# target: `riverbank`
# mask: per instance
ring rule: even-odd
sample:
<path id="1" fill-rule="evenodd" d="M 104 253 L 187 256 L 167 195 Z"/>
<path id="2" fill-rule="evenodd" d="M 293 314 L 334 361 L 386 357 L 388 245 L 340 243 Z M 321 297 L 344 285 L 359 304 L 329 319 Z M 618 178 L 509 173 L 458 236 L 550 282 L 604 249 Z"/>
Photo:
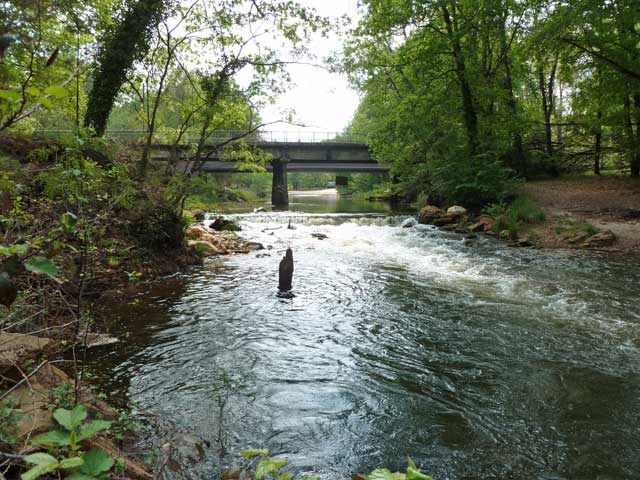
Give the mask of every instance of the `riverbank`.
<path id="1" fill-rule="evenodd" d="M 617 239 L 607 250 L 640 254 L 640 180 L 621 177 L 587 177 L 529 182 L 522 186 L 522 191 L 546 212 L 549 219 L 545 226 L 535 230 L 541 246 L 561 246 L 570 248 L 575 247 L 555 232 L 567 225 L 591 225 L 600 231 L 611 231 Z"/>
<path id="2" fill-rule="evenodd" d="M 630 254 L 640 254 L 640 182 L 632 179 L 620 178 L 601 178 L 587 177 L 569 179 L 528 182 L 520 187 L 516 198 L 512 202 L 489 205 L 480 212 L 467 211 L 464 207 L 456 206 L 446 210 L 429 205 L 420 210 L 418 221 L 463 234 L 474 234 L 478 232 L 497 237 L 513 246 L 528 247 L 598 250 L 611 253 Z"/>

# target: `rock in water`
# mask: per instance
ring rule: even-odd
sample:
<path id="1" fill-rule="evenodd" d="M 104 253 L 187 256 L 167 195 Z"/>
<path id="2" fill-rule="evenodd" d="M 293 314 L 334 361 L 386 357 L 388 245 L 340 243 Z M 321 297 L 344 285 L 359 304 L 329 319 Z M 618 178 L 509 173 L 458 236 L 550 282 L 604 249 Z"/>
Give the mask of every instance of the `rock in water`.
<path id="1" fill-rule="evenodd" d="M 416 219 L 412 217 L 406 219 L 401 223 L 402 228 L 410 228 L 416 226 L 418 223 Z"/>
<path id="2" fill-rule="evenodd" d="M 280 261 L 279 268 L 279 290 L 285 292 L 289 292 L 292 288 L 292 279 L 294 268 L 294 263 L 293 258 L 292 251 L 289 247 L 286 251 L 285 257 Z"/>

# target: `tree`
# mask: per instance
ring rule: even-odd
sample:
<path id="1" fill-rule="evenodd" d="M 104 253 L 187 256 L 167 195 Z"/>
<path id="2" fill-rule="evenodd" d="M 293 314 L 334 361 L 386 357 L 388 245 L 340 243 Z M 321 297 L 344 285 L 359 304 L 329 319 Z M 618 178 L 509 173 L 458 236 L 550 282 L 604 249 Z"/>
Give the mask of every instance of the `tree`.
<path id="1" fill-rule="evenodd" d="M 152 30 L 161 20 L 167 9 L 167 4 L 165 0 L 137 0 L 124 13 L 122 20 L 118 23 L 113 32 L 107 35 L 100 52 L 97 67 L 95 71 L 84 122 L 85 127 L 92 128 L 97 136 L 103 135 L 116 98 L 123 84 L 135 61 L 142 59 L 148 50 L 148 45 Z"/>

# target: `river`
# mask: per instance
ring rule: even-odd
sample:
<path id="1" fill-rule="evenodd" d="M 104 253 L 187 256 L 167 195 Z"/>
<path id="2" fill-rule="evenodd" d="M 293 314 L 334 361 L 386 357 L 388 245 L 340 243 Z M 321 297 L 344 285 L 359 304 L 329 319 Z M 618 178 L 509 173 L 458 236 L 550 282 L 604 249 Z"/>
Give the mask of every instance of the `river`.
<path id="1" fill-rule="evenodd" d="M 340 479 L 381 466 L 404 469 L 407 454 L 436 479 L 640 479 L 640 318 L 638 307 L 640 272 L 636 263 L 589 253 L 509 248 L 489 238 L 468 239 L 426 226 L 400 228 L 407 215 L 391 213 L 387 206 L 325 197 L 292 196 L 292 212 L 237 214 L 245 237 L 263 243 L 268 249 L 241 256 L 216 258 L 113 307 L 114 333 L 124 340 L 92 359 L 91 367 L 101 388 L 165 419 L 186 445 L 196 444 L 200 455 L 174 476 L 178 478 L 218 478 L 219 465 L 232 463 L 242 449 L 263 447 L 289 458 L 295 474 L 317 474 L 327 480 Z M 293 248 L 295 265 L 293 297 L 277 295 L 277 265 L 286 247 Z M 312 232 L 327 235 L 323 241 L 311 236 Z"/>

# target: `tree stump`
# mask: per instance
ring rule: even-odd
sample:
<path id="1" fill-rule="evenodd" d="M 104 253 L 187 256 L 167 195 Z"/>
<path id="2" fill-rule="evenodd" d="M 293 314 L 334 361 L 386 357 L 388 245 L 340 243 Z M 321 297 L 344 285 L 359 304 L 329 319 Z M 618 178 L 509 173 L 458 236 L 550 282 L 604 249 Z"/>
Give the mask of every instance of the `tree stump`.
<path id="1" fill-rule="evenodd" d="M 285 257 L 280 261 L 279 268 L 279 290 L 283 292 L 289 292 L 292 288 L 292 280 L 294 268 L 294 264 L 292 251 L 289 247 L 286 251 Z"/>

